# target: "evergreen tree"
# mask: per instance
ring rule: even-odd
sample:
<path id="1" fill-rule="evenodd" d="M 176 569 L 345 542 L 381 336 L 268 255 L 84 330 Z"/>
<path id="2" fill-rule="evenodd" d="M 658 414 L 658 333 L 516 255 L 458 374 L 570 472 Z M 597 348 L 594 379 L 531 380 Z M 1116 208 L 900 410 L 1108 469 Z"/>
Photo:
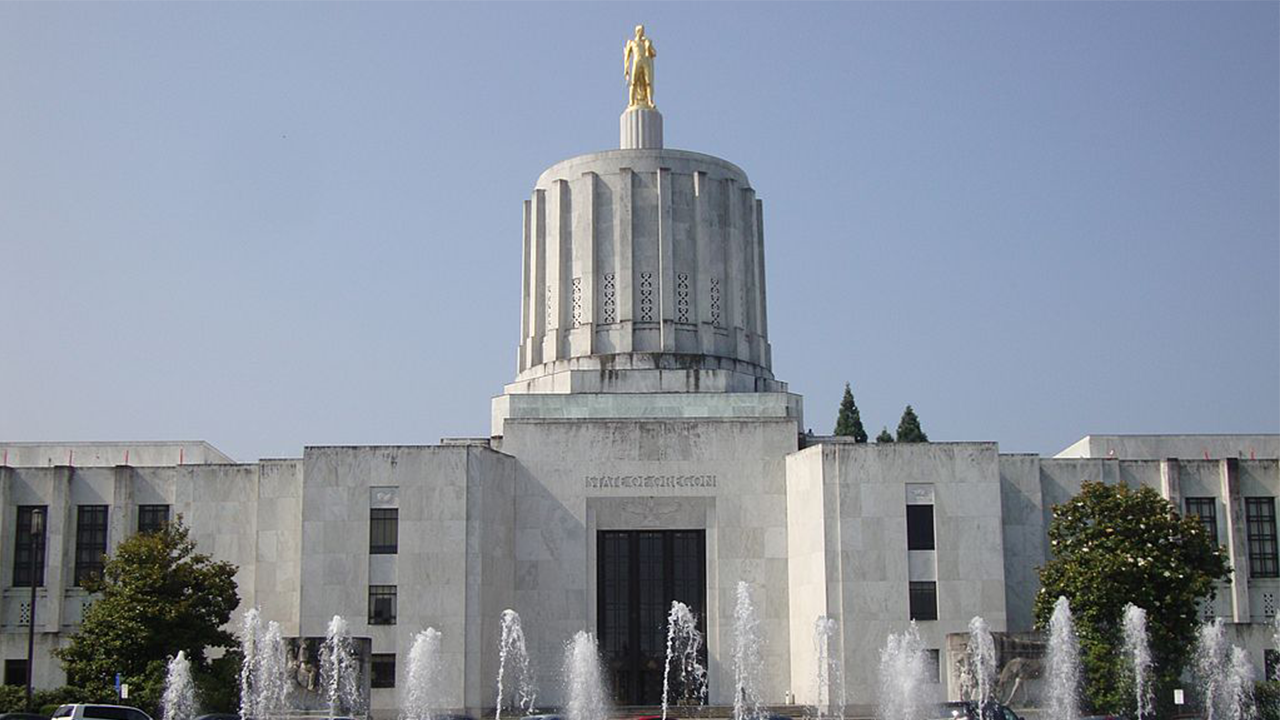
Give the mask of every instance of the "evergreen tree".
<path id="1" fill-rule="evenodd" d="M 907 405 L 902 416 L 898 427 L 896 441 L 902 443 L 907 443 L 928 442 L 928 438 L 920 426 L 919 420 L 911 406 Z"/>
<path id="2" fill-rule="evenodd" d="M 867 443 L 868 437 L 860 418 L 860 414 L 851 391 L 850 384 L 846 382 L 843 396 L 840 405 L 834 435 L 839 436 L 853 436 L 855 443 Z"/>
<path id="3" fill-rule="evenodd" d="M 876 438 L 876 442 L 879 444 L 890 443 L 894 443 L 894 438 L 887 430 L 887 428 L 882 428 L 882 430 Z"/>

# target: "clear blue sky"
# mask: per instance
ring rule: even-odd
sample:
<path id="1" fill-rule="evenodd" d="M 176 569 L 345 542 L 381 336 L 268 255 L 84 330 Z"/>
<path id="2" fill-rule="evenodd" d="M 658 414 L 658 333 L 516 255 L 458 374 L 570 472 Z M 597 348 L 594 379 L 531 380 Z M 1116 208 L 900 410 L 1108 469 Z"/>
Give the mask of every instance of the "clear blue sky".
<path id="1" fill-rule="evenodd" d="M 666 119 L 666 146 L 716 154 L 743 166 L 764 202 L 774 373 L 806 398 L 806 426 L 830 432 L 843 383 L 849 379 L 872 435 L 913 404 L 932 440 L 997 440 L 1004 451 L 1053 453 L 1087 433 L 1280 432 L 1280 7 L 1277 3 L 370 4 L 0 3 L 0 14 L 0 440 L 205 439 L 241 460 L 300 454 L 304 445 L 433 443 L 443 436 L 486 436 L 490 400 L 514 374 L 519 314 L 521 205 L 543 168 L 567 156 L 617 147 L 617 117 L 625 102 L 620 47 L 636 22 L 645 22 L 658 50 L 656 100 Z"/>

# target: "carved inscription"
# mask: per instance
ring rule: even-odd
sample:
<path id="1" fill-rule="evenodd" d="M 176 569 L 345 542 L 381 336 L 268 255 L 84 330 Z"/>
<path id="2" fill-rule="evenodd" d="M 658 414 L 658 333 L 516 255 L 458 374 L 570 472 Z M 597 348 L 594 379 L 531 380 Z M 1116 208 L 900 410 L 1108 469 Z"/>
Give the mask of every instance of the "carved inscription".
<path id="1" fill-rule="evenodd" d="M 664 475 L 586 476 L 584 484 L 586 489 L 604 489 L 623 488 L 634 489 L 657 488 L 713 488 L 717 486 L 717 476 L 710 474 L 705 475 Z"/>

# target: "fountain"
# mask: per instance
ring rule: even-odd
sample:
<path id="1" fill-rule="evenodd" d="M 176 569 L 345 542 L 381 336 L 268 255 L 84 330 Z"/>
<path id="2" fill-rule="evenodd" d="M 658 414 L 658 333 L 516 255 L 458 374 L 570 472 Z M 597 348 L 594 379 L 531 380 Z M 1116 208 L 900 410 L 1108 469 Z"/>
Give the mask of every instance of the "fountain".
<path id="1" fill-rule="evenodd" d="M 1228 669 L 1227 646 L 1225 635 L 1225 624 L 1220 617 L 1210 622 L 1202 623 L 1197 634 L 1197 643 L 1194 660 L 1195 675 L 1199 682 L 1201 690 L 1201 699 L 1205 720 L 1222 720 L 1225 694 L 1224 681 Z"/>
<path id="2" fill-rule="evenodd" d="M 566 646 L 563 673 L 565 679 L 567 700 L 565 711 L 565 720 L 605 720 L 608 709 L 596 639 L 591 633 L 579 630 Z"/>
<path id="3" fill-rule="evenodd" d="M 984 719 L 986 714 L 986 705 L 992 697 L 996 672 L 996 656 L 994 642 L 988 625 L 982 617 L 974 616 L 969 623 L 969 639 L 966 645 L 966 661 L 965 677 L 962 684 L 968 687 L 971 699 L 981 708 Z"/>
<path id="4" fill-rule="evenodd" d="M 1056 602 L 1050 621 L 1050 632 L 1047 656 L 1047 715 L 1055 720 L 1079 720 L 1080 662 L 1078 641 L 1074 629 L 1068 598 L 1060 596 Z"/>
<path id="5" fill-rule="evenodd" d="M 1123 616 L 1123 653 L 1128 662 L 1134 689 L 1136 714 L 1140 720 L 1151 715 L 1154 710 L 1154 694 L 1152 680 L 1152 660 L 1146 625 L 1146 611 L 1132 604 L 1126 604 Z"/>
<path id="6" fill-rule="evenodd" d="M 242 720 L 257 717 L 256 701 L 259 696 L 257 685 L 258 676 L 257 672 L 260 658 L 260 642 L 262 634 L 260 611 L 256 607 L 248 610 L 242 619 L 241 640 L 242 663 L 240 671 L 240 703 L 239 714 Z"/>
<path id="7" fill-rule="evenodd" d="M 428 628 L 416 634 L 409 655 L 409 665 L 402 717 L 406 720 L 433 720 L 435 710 L 442 706 L 441 665 L 441 633 L 433 628 Z"/>
<path id="8" fill-rule="evenodd" d="M 161 700 L 162 720 L 191 720 L 196 714 L 195 691 L 189 663 L 184 651 L 180 651 L 168 663 L 165 687 Z"/>
<path id="9" fill-rule="evenodd" d="M 907 630 L 901 633 L 891 633 L 886 639 L 885 647 L 881 650 L 879 669 L 879 700 L 877 717 L 881 720 L 918 720 L 922 715 L 922 691 L 925 683 L 926 659 L 924 648 L 915 622 L 911 621 Z"/>
<path id="10" fill-rule="evenodd" d="M 532 713 L 536 698 L 536 689 L 530 666 L 529 656 L 519 614 L 511 608 L 503 611 L 501 618 L 501 635 L 499 653 L 499 667 L 497 677 L 497 687 L 495 720 L 501 720 L 501 712 L 505 703 L 504 692 L 504 679 L 508 661 L 512 662 L 518 674 L 518 681 L 515 700 L 516 707 L 526 713 Z"/>
<path id="11" fill-rule="evenodd" d="M 1273 648 L 1280 655 L 1280 613 L 1277 613 L 1273 620 L 1273 632 L 1272 636 Z M 1280 681 L 1280 664 L 1278 664 L 1272 676 L 1265 679 L 1275 681 Z"/>
<path id="12" fill-rule="evenodd" d="M 1238 646 L 1233 646 L 1227 668 L 1227 673 L 1223 683 L 1224 720 L 1244 720 L 1254 717 L 1253 687 L 1255 676 L 1254 669 L 1245 649 Z"/>
<path id="13" fill-rule="evenodd" d="M 825 717 L 838 717 L 842 720 L 846 701 L 843 674 L 843 662 L 838 643 L 838 622 L 833 618 L 819 616 L 814 623 L 814 644 L 816 660 L 816 677 L 815 702 L 817 719 L 821 720 Z"/>
<path id="14" fill-rule="evenodd" d="M 760 651 L 762 640 L 759 628 L 759 622 L 746 582 L 739 581 L 736 588 L 734 662 L 735 690 L 733 720 L 757 720 L 762 717 L 760 687 L 763 665 Z"/>
<path id="15" fill-rule="evenodd" d="M 359 671 L 354 645 L 350 636 L 347 622 L 340 615 L 334 615 L 327 628 L 326 638 L 320 649 L 320 681 L 325 690 L 329 706 L 330 717 L 351 716 L 360 714 L 363 709 L 359 680 Z"/>
<path id="16" fill-rule="evenodd" d="M 701 661 L 702 635 L 697 629 L 696 620 L 688 606 L 678 601 L 672 601 L 668 617 L 668 628 L 663 683 L 662 718 L 666 720 L 672 696 L 671 672 L 673 664 L 677 666 L 678 674 L 675 679 L 680 691 L 674 696 L 687 705 L 701 705 L 705 703 L 706 685 L 706 670 Z"/>

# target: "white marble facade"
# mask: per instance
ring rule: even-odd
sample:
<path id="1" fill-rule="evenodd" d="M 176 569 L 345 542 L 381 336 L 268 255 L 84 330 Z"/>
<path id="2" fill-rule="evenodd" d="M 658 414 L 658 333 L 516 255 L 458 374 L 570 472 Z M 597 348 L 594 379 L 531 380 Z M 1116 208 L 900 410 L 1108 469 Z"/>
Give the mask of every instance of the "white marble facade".
<path id="1" fill-rule="evenodd" d="M 703 531 L 711 703 L 732 704 L 733 591 L 745 580 L 762 615 L 767 703 L 814 699 L 813 622 L 821 614 L 837 619 L 851 706 L 871 706 L 878 647 L 909 623 L 912 582 L 936 591 L 936 619 L 920 620 L 921 635 L 940 660 L 932 695 L 948 696 L 947 637 L 981 614 L 997 632 L 1028 633 L 1050 511 L 1091 479 L 1155 488 L 1181 508 L 1184 497 L 1213 498 L 1236 573 L 1210 612 L 1233 622 L 1259 668 L 1280 592 L 1280 578 L 1250 578 L 1243 498 L 1280 495 L 1280 443 L 1276 436 L 1091 437 L 1054 458 L 1000 454 L 994 442 L 869 446 L 803 435 L 802 401 L 773 376 L 767 323 L 761 202 L 740 168 L 711 156 L 661 148 L 660 124 L 656 143 L 564 160 L 542 174 L 524 211 L 522 319 L 516 378 L 493 403 L 492 437 L 426 446 L 307 447 L 300 458 L 237 464 L 205 443 L 0 443 L 0 653 L 8 665 L 26 658 L 27 587 L 15 585 L 14 543 L 20 507 L 49 507 L 45 580 L 37 599 L 36 683 L 57 686 L 63 675 L 49 654 L 76 627 L 86 596 L 74 583 L 76 524 L 83 506 L 106 506 L 109 549 L 136 530 L 142 509 L 163 506 L 185 518 L 202 550 L 237 564 L 242 610 L 255 606 L 293 637 L 320 636 L 332 615 L 343 614 L 383 661 L 393 660 L 401 687 L 413 634 L 429 626 L 442 630 L 448 705 L 473 714 L 492 711 L 500 612 L 512 607 L 522 614 L 546 706 L 560 703 L 559 665 L 563 644 L 575 631 L 599 629 L 599 537 L 609 531 L 670 529 Z M 394 509 L 399 524 L 394 551 L 371 553 L 371 516 Z M 908 506 L 930 507 L 932 548 L 908 550 Z M 395 589 L 395 624 L 370 624 L 370 586 Z M 373 714 L 393 718 L 400 701 L 398 686 L 372 690 Z"/>

